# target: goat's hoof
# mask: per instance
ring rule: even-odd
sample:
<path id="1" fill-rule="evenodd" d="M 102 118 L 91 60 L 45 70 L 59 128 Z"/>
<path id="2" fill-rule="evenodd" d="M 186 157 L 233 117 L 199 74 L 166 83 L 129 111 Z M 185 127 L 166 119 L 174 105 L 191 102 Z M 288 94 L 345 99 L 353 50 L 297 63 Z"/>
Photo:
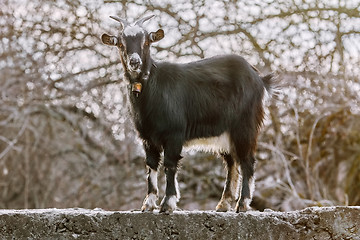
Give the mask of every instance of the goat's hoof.
<path id="1" fill-rule="evenodd" d="M 250 211 L 248 210 L 252 210 L 251 206 L 250 208 L 251 199 L 249 198 L 244 198 L 246 199 L 241 199 L 237 202 L 236 206 L 235 210 L 236 208 L 236 213 Z"/>
<path id="2" fill-rule="evenodd" d="M 173 210 L 167 206 L 166 207 L 162 206 L 160 209 L 159 213 L 165 214 L 169 214 L 173 213 Z"/>
<path id="3" fill-rule="evenodd" d="M 141 210 L 143 212 L 151 212 L 156 209 L 159 207 L 156 204 L 157 197 L 156 194 L 152 193 L 151 193 L 145 197 Z"/>
<path id="4" fill-rule="evenodd" d="M 249 205 L 243 204 L 237 204 L 235 210 L 236 208 L 236 213 L 243 212 L 251 211 L 252 209 Z"/>
<path id="5" fill-rule="evenodd" d="M 236 213 L 245 212 L 248 210 L 246 207 L 236 207 Z"/>
<path id="6" fill-rule="evenodd" d="M 221 200 L 217 205 L 216 207 L 216 211 L 219 212 L 224 212 L 231 211 L 231 206 L 229 202 L 225 200 Z"/>
<path id="7" fill-rule="evenodd" d="M 165 196 L 161 203 L 160 212 L 161 213 L 169 214 L 173 212 L 173 211 L 177 209 L 176 202 L 177 204 L 177 197 L 175 196 Z"/>
<path id="8" fill-rule="evenodd" d="M 158 207 L 157 206 L 153 206 L 143 205 L 141 209 L 142 212 L 152 212 L 156 209 L 158 209 Z"/>

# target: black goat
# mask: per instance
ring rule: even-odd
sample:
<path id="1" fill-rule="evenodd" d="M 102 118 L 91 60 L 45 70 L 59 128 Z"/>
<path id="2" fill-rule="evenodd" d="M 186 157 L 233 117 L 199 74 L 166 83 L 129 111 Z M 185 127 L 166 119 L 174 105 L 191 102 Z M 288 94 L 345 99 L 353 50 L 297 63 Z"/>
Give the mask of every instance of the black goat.
<path id="1" fill-rule="evenodd" d="M 152 16 L 141 19 L 131 25 L 125 20 L 110 16 L 122 24 L 122 29 L 117 36 L 102 35 L 101 39 L 104 44 L 118 47 L 126 78 L 129 83 L 129 92 L 131 104 L 132 116 L 137 130 L 144 144 L 148 169 L 148 192 L 142 207 L 142 211 L 151 211 L 157 208 L 156 202 L 158 197 L 157 176 L 161 152 L 164 151 L 164 164 L 166 176 L 166 191 L 165 196 L 161 203 L 160 212 L 171 212 L 176 209 L 176 204 L 180 197 L 177 185 L 176 174 L 183 147 L 194 144 L 202 146 L 207 150 L 221 154 L 227 165 L 227 178 L 222 197 L 216 208 L 217 211 L 227 211 L 231 209 L 231 203 L 237 199 L 236 211 L 246 211 L 251 201 L 254 188 L 254 154 L 256 146 L 258 133 L 264 117 L 263 102 L 264 91 L 273 88 L 273 78 L 271 74 L 260 78 L 258 71 L 239 55 L 228 55 L 215 57 L 185 64 L 180 64 L 165 62 L 154 62 L 150 56 L 150 44 L 160 40 L 165 36 L 162 29 L 149 33 L 141 25 Z M 242 173 L 242 185 L 240 195 L 239 192 L 239 165 Z"/>

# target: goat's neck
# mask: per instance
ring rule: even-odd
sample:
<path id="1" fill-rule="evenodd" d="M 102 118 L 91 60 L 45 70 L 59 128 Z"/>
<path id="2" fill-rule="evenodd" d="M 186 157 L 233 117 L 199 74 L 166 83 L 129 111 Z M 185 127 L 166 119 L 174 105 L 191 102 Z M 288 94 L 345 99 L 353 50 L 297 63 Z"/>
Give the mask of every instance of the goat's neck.
<path id="1" fill-rule="evenodd" d="M 153 60 L 149 57 L 148 57 L 144 63 L 143 65 L 140 73 L 133 74 L 127 69 L 125 64 L 123 64 L 123 66 L 125 70 L 125 77 L 128 81 L 129 83 L 129 87 L 130 95 L 132 100 L 131 100 L 134 104 L 135 99 L 136 99 L 141 95 L 146 84 L 150 76 L 151 69 L 154 64 Z"/>

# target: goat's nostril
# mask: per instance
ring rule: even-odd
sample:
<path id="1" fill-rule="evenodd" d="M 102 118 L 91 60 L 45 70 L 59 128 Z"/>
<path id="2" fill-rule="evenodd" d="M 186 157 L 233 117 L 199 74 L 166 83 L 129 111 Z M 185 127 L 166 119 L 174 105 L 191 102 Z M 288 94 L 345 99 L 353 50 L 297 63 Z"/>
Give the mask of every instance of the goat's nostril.
<path id="1" fill-rule="evenodd" d="M 130 62 L 129 62 L 132 69 L 138 69 L 140 66 L 140 61 L 136 59 L 131 59 Z"/>
<path id="2" fill-rule="evenodd" d="M 131 59 L 130 62 L 131 65 L 139 65 L 140 61 L 137 59 Z"/>

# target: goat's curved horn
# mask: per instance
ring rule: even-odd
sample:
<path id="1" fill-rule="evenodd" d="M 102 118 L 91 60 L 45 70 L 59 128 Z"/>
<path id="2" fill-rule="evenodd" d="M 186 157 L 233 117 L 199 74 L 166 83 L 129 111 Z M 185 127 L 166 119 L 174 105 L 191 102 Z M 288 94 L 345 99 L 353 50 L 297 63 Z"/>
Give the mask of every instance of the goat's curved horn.
<path id="1" fill-rule="evenodd" d="M 125 20 L 116 16 L 111 16 L 109 17 L 121 23 L 123 28 L 124 28 L 128 25 L 130 24 Z"/>
<path id="2" fill-rule="evenodd" d="M 143 23 L 148 20 L 155 16 L 156 15 L 151 15 L 149 16 L 144 17 L 141 19 L 136 21 L 135 24 L 136 25 L 142 26 Z"/>

